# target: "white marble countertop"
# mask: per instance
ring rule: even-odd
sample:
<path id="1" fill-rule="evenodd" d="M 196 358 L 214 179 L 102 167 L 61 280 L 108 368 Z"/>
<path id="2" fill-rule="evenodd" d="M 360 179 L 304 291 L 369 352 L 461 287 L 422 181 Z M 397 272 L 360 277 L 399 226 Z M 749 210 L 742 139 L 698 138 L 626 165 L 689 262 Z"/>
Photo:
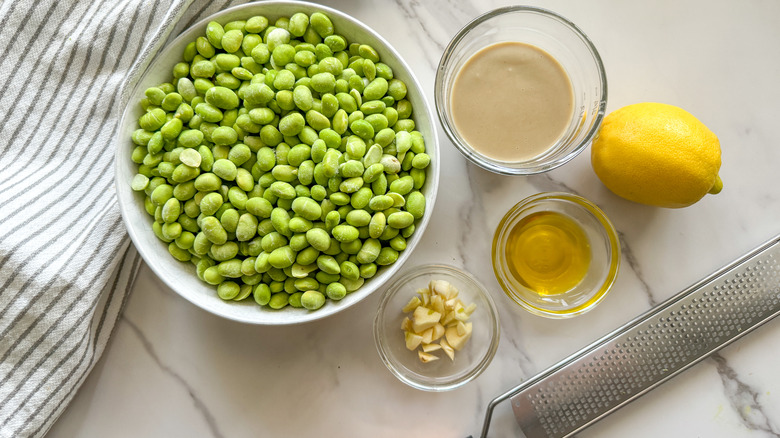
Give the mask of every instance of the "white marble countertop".
<path id="1" fill-rule="evenodd" d="M 490 174 L 466 162 L 440 130 L 442 170 L 440 189 L 430 228 L 405 267 L 438 261 L 464 267 L 489 287 L 500 307 L 502 337 L 495 360 L 479 378 L 462 388 L 447 393 L 428 393 L 409 388 L 387 372 L 376 351 L 370 329 L 379 293 L 326 320 L 293 327 L 257 327 L 227 321 L 200 310 L 171 291 L 144 265 L 106 353 L 48 436 L 52 437 L 179 437 L 329 437 L 334 436 L 411 437 L 461 437 L 479 433 L 488 401 L 780 233 L 780 196 L 777 192 L 777 166 L 780 161 L 780 110 L 779 3 L 770 1 L 572 1 L 528 2 L 554 10 L 578 24 L 592 38 L 605 63 L 609 86 L 608 111 L 645 100 L 679 105 L 696 115 L 721 138 L 723 192 L 681 210 L 656 209 L 621 200 L 601 185 L 590 167 L 589 151 L 547 175 L 513 178 Z M 505 211 L 524 197 L 548 189 L 575 192 L 599 204 L 620 231 L 624 251 L 621 272 L 610 296 L 592 312 L 570 320 L 547 320 L 516 309 L 502 293 L 492 273 L 489 254 L 492 232 Z M 780 321 L 773 321 L 585 431 L 579 437 L 780 437 L 780 358 Z M 326 3 L 366 22 L 396 46 L 413 68 L 432 103 L 435 67 L 445 45 L 460 27 L 478 15 L 506 3 L 502 1 L 381 1 L 333 0 Z M 517 436 L 519 432 L 507 403 L 495 413 L 490 436 Z"/>

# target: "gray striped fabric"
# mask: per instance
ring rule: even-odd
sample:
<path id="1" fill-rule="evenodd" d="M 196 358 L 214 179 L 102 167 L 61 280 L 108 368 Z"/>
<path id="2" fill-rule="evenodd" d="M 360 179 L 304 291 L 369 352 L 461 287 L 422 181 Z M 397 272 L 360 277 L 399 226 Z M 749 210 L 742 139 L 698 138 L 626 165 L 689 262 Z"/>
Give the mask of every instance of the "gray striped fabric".
<path id="1" fill-rule="evenodd" d="M 70 401 L 105 348 L 141 261 L 124 231 L 113 186 L 113 147 L 121 112 L 136 81 L 166 40 L 202 17 L 228 6 L 227 1 L 202 1 L 90 0 L 20 0 L 0 2 L 0 121 L 0 250 L 0 437 L 43 436 Z"/>

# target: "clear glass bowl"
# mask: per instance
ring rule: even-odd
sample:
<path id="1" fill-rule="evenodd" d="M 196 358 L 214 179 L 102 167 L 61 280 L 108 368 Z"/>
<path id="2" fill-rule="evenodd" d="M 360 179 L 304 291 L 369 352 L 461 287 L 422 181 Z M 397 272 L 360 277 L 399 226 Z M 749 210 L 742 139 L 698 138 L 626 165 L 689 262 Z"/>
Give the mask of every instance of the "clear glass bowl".
<path id="1" fill-rule="evenodd" d="M 617 277 L 620 260 L 620 246 L 617 232 L 605 214 L 594 204 L 582 197 L 566 193 L 553 192 L 534 195 L 521 201 L 508 211 L 499 224 L 494 235 L 492 250 L 492 259 L 494 271 L 498 281 L 508 297 L 533 314 L 553 318 L 568 318 L 587 312 L 603 300 Z M 521 283 L 510 270 L 506 252 L 508 236 L 512 229 L 522 220 L 532 214 L 543 211 L 558 212 L 574 220 L 584 231 L 590 246 L 590 263 L 585 277 L 575 286 L 567 291 L 555 294 L 540 294 Z"/>
<path id="2" fill-rule="evenodd" d="M 455 267 L 444 265 L 420 265 L 408 271 L 393 282 L 383 295 L 374 322 L 374 335 L 378 352 L 385 365 L 399 380 L 415 388 L 428 391 L 444 391 L 457 388 L 474 379 L 488 366 L 496 352 L 500 333 L 497 309 L 489 293 L 473 276 Z M 412 297 L 417 295 L 416 291 L 427 286 L 431 280 L 446 280 L 458 289 L 460 298 L 464 305 L 476 302 L 477 308 L 469 319 L 473 324 L 473 334 L 462 350 L 456 351 L 452 362 L 445 354 L 438 354 L 441 359 L 428 363 L 421 363 L 416 352 L 406 349 L 404 333 L 400 327 L 405 315 L 402 310 Z"/>
<path id="3" fill-rule="evenodd" d="M 607 80 L 600 56 L 591 41 L 576 25 L 553 12 L 541 8 L 522 6 L 512 6 L 494 10 L 475 19 L 460 30 L 445 49 L 437 69 L 434 89 L 437 114 L 448 137 L 466 158 L 483 168 L 496 173 L 511 175 L 535 174 L 551 170 L 571 160 L 587 147 L 603 119 L 607 101 Z M 521 42 L 535 46 L 545 51 L 559 62 L 569 77 L 573 89 L 574 109 L 572 118 L 563 134 L 545 153 L 525 161 L 514 162 L 500 161 L 484 155 L 471 146 L 457 130 L 451 112 L 451 90 L 456 77 L 463 66 L 474 54 L 486 47 L 501 42 Z"/>

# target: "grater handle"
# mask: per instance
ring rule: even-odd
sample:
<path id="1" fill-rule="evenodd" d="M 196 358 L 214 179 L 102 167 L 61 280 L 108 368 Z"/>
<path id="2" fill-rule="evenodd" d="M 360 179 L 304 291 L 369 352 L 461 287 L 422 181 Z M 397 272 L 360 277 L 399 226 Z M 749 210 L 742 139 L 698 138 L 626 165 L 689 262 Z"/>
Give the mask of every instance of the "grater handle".
<path id="1" fill-rule="evenodd" d="M 498 404 L 509 399 L 517 421 L 526 438 L 566 438 L 578 432 L 646 393 L 715 352 L 770 320 L 780 313 L 780 236 L 777 236 L 749 253 L 553 366 L 491 401 L 488 406 L 481 437 L 486 438 L 492 413 Z"/>

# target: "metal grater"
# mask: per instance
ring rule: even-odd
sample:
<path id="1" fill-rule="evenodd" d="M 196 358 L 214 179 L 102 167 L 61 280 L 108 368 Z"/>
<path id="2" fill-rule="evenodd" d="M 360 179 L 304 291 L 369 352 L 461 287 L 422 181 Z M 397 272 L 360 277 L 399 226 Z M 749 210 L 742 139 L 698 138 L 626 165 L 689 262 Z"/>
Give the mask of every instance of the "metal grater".
<path id="1" fill-rule="evenodd" d="M 780 235 L 731 264 L 685 290 L 587 347 L 495 399 L 489 404 L 481 437 L 486 438 L 493 409 L 500 402 L 509 399 L 519 426 L 527 438 L 561 438 L 573 435 L 630 402 L 776 316 L 780 310 Z"/>

